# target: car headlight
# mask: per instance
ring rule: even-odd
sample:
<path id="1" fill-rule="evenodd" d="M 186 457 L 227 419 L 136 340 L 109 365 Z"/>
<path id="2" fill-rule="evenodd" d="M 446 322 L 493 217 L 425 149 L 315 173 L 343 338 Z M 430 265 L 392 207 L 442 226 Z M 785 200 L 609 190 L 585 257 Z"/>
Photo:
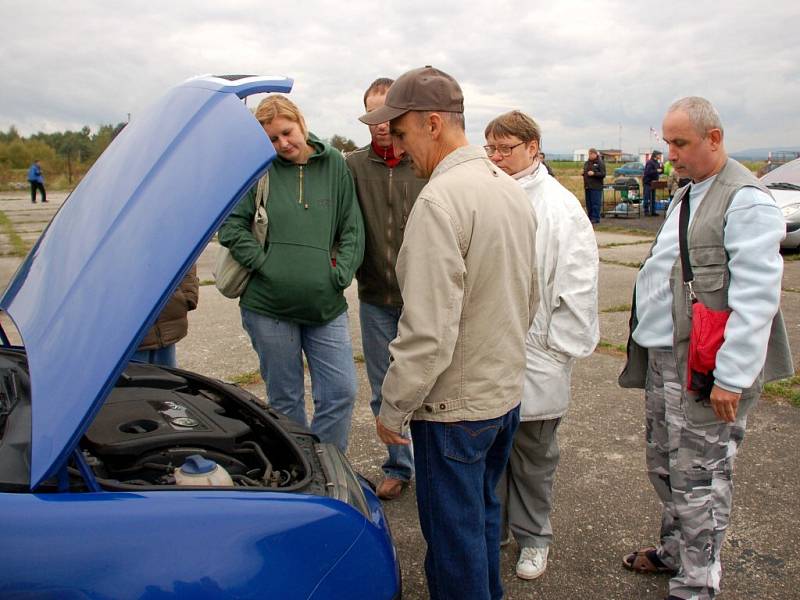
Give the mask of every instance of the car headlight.
<path id="1" fill-rule="evenodd" d="M 800 220 L 800 203 L 794 203 L 782 207 L 781 210 L 783 215 L 786 220 Z"/>
<path id="2" fill-rule="evenodd" d="M 346 458 L 336 446 L 332 444 L 314 444 L 327 480 L 327 492 L 328 496 L 347 503 L 361 512 L 365 517 L 369 518 L 369 508 L 361 486 L 356 475 Z"/>

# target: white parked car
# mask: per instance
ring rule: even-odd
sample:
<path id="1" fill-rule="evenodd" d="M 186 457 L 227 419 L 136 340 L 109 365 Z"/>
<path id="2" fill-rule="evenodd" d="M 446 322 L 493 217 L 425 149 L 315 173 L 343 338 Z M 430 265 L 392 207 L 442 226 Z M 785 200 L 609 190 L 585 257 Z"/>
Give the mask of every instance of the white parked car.
<path id="1" fill-rule="evenodd" d="M 800 250 L 800 158 L 784 164 L 769 172 L 761 178 L 761 182 L 769 188 L 782 212 L 786 222 L 786 236 L 780 246 L 785 249 Z"/>

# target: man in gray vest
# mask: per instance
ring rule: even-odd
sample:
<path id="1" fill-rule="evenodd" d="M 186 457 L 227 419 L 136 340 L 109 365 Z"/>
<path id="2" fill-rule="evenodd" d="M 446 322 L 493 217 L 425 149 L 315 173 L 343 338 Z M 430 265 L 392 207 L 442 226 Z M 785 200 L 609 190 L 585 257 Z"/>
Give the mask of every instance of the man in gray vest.
<path id="1" fill-rule="evenodd" d="M 704 98 L 688 97 L 672 103 L 663 121 L 663 138 L 669 148 L 669 159 L 681 177 L 691 177 L 691 185 L 679 189 L 637 278 L 632 311 L 627 365 L 620 377 L 620 386 L 645 388 L 647 473 L 664 507 L 659 544 L 634 551 L 623 558 L 624 567 L 641 573 L 672 573 L 668 599 L 713 599 L 720 590 L 720 550 L 730 515 L 734 458 L 744 436 L 747 417 L 766 381 L 790 376 L 794 370 L 779 304 L 783 265 L 778 246 L 785 233 L 785 223 L 771 195 L 747 169 L 727 156 L 723 143 L 723 129 L 717 110 Z M 713 372 L 714 383 L 708 398 L 687 389 L 687 355 L 692 324 L 690 291 L 710 309 L 730 312 Z M 679 247 L 679 216 L 682 203 L 689 205 L 688 254 L 694 277 L 691 289 L 684 283 Z"/>

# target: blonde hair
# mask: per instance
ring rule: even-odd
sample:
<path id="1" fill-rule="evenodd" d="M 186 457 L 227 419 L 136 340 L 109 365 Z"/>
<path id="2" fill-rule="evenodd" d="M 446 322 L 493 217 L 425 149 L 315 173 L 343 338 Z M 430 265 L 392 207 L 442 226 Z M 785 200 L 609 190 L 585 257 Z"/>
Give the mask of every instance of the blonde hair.
<path id="1" fill-rule="evenodd" d="M 276 118 L 281 117 L 293 122 L 297 123 L 305 139 L 308 140 L 308 130 L 303 116 L 300 110 L 293 102 L 283 95 L 277 94 L 273 94 L 263 99 L 256 108 L 255 117 L 262 126 L 269 124 Z"/>

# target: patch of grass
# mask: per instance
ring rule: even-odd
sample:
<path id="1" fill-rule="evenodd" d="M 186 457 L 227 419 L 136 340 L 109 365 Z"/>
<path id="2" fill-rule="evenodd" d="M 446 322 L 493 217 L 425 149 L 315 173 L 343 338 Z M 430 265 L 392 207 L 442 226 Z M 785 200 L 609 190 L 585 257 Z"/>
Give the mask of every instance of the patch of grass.
<path id="1" fill-rule="evenodd" d="M 365 358 L 363 354 L 363 353 L 358 352 L 360 353 L 354 353 L 354 357 L 353 358 L 355 363 L 363 363 L 365 362 Z"/>
<path id="2" fill-rule="evenodd" d="M 606 225 L 602 224 L 595 227 L 595 231 L 611 233 L 617 233 L 627 235 L 631 235 L 648 237 L 652 241 L 655 232 L 642 229 L 630 228 L 614 225 Z"/>
<path id="3" fill-rule="evenodd" d="M 610 354 L 617 355 L 625 355 L 627 351 L 627 348 L 625 344 L 618 344 L 610 342 L 606 340 L 601 339 L 598 343 L 596 350 Z"/>
<path id="4" fill-rule="evenodd" d="M 17 256 L 24 257 L 28 252 L 31 249 L 17 233 L 14 228 L 13 224 L 7 215 L 2 211 L 0 211 L 0 229 L 9 239 L 12 248 L 9 254 L 13 256 Z"/>
<path id="5" fill-rule="evenodd" d="M 242 373 L 234 376 L 230 378 L 230 382 L 241 386 L 256 384 L 262 382 L 262 380 L 259 370 Z"/>
<path id="6" fill-rule="evenodd" d="M 782 290 L 787 292 L 800 293 L 800 288 L 792 287 L 783 287 Z"/>
<path id="7" fill-rule="evenodd" d="M 799 261 L 800 261 L 800 252 L 796 252 L 798 253 L 786 253 L 782 255 L 783 257 L 784 262 Z"/>
<path id="8" fill-rule="evenodd" d="M 653 238 L 645 240 L 640 240 L 629 242 L 613 242 L 611 243 L 598 245 L 598 248 L 604 249 L 609 248 L 638 245 L 649 244 L 653 243 Z"/>
<path id="9" fill-rule="evenodd" d="M 199 283 L 200 286 L 204 286 L 213 285 L 215 284 L 215 280 L 211 279 L 204 279 L 206 280 L 201 280 Z"/>
<path id="10" fill-rule="evenodd" d="M 764 385 L 764 393 L 769 396 L 780 398 L 787 400 L 793 405 L 800 408 L 800 376 L 794 376 L 794 377 L 773 382 Z"/>
<path id="11" fill-rule="evenodd" d="M 599 312 L 604 313 L 626 312 L 630 312 L 632 308 L 630 304 L 620 304 L 603 309 Z"/>
<path id="12" fill-rule="evenodd" d="M 601 257 L 600 260 L 601 263 L 609 264 L 639 269 L 641 262 L 622 261 L 607 259 Z"/>

